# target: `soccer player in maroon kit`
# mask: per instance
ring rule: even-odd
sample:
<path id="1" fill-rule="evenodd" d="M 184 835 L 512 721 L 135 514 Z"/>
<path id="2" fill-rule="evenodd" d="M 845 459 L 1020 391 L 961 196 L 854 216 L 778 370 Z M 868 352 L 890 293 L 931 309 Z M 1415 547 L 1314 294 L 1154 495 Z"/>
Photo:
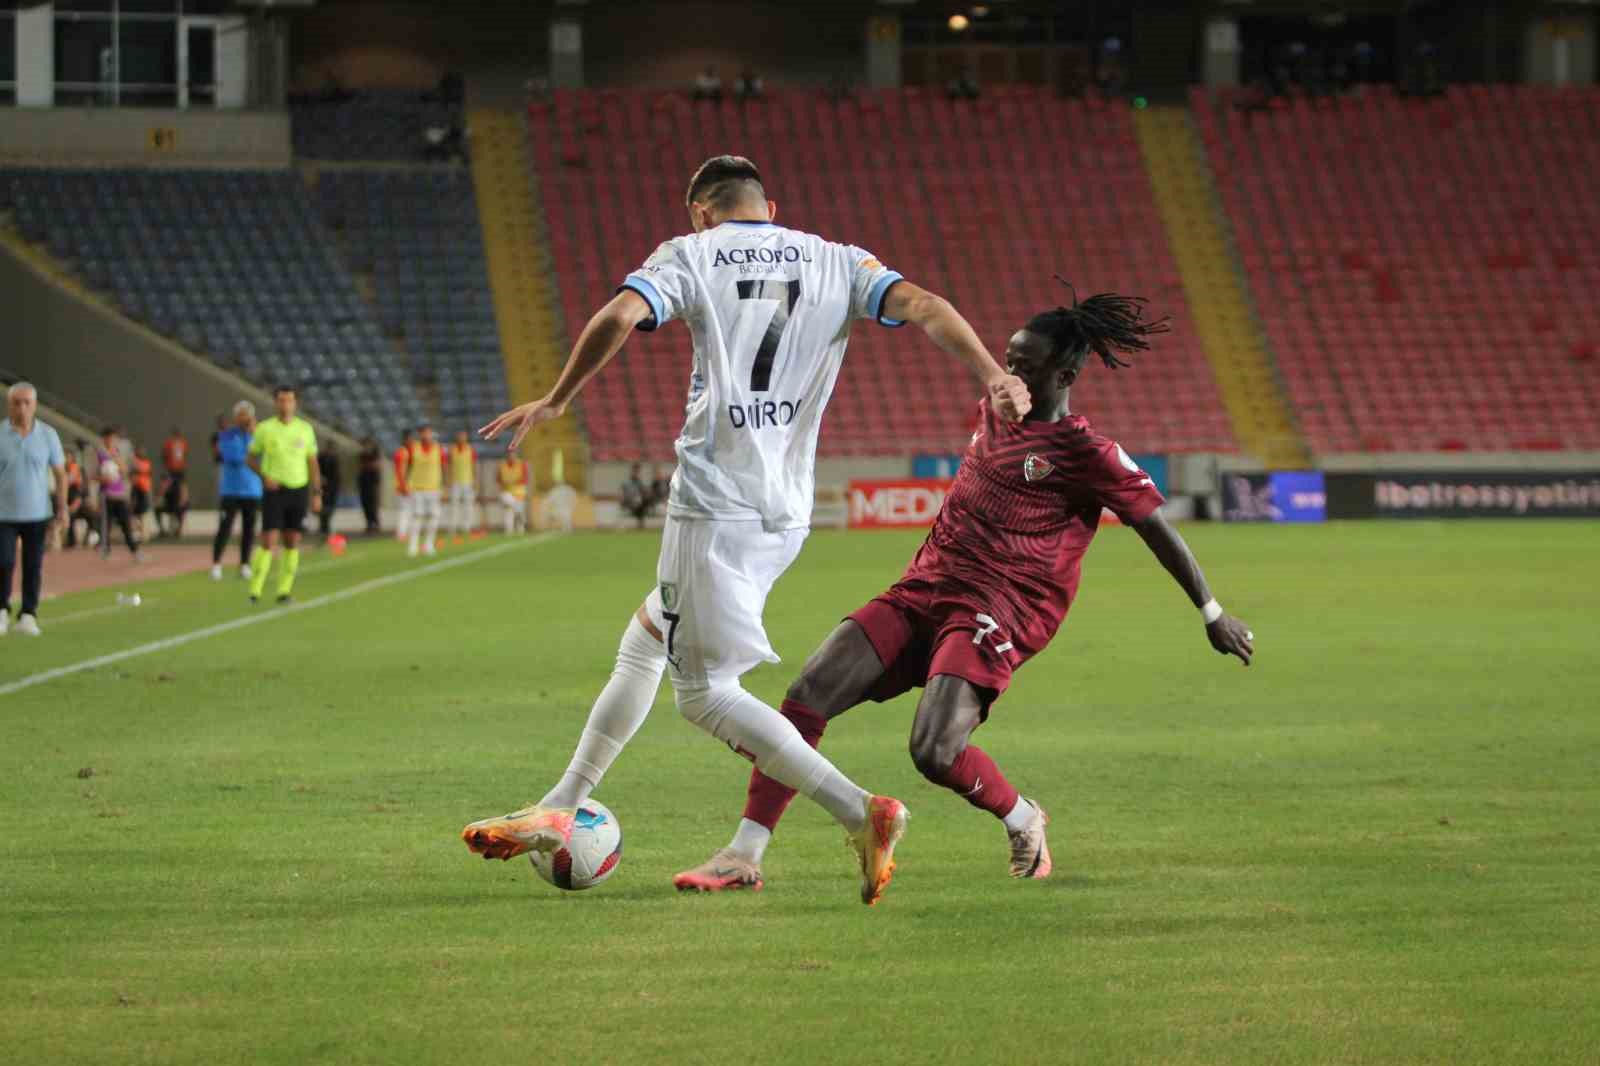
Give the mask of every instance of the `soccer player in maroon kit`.
<path id="1" fill-rule="evenodd" d="M 1034 406 L 1021 423 L 1003 421 L 982 401 L 979 424 L 932 530 L 900 581 L 844 620 L 807 662 L 780 709 L 810 743 L 817 745 L 829 721 L 865 700 L 886 701 L 920 685 L 923 689 L 910 737 L 911 757 L 921 774 L 1002 820 L 1009 834 L 1012 877 L 1043 879 L 1052 869 L 1042 806 L 1021 797 L 988 754 L 968 741 L 1018 668 L 1050 642 L 1076 595 L 1082 558 L 1096 532 L 1103 507 L 1136 531 L 1200 610 L 1211 647 L 1250 664 L 1254 634 L 1218 606 L 1190 549 L 1157 509 L 1164 501 L 1151 480 L 1117 443 L 1096 433 L 1083 416 L 1069 413 L 1069 390 L 1092 351 L 1110 368 L 1125 366 L 1113 353 L 1148 349 L 1147 335 L 1167 330 L 1165 320 L 1146 321 L 1141 299 L 1101 294 L 1037 315 L 1007 343 L 1006 368 L 1026 383 Z M 743 819 L 731 844 L 673 880 L 678 889 L 707 891 L 761 886 L 760 858 L 794 792 L 754 770 Z"/>

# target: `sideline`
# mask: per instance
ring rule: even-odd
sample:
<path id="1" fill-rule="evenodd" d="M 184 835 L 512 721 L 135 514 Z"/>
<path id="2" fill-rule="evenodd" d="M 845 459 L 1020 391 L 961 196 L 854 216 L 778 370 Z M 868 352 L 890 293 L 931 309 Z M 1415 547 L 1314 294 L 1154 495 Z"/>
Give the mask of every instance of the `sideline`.
<path id="1" fill-rule="evenodd" d="M 256 613 L 204 628 L 27 676 L 0 686 L 1 697 L 61 678 L 250 626 L 279 619 L 346 600 L 359 595 L 535 545 L 559 535 L 554 533 L 543 533 L 512 543 L 508 543 L 377 578 L 300 603 L 294 603 L 282 608 L 263 607 Z"/>

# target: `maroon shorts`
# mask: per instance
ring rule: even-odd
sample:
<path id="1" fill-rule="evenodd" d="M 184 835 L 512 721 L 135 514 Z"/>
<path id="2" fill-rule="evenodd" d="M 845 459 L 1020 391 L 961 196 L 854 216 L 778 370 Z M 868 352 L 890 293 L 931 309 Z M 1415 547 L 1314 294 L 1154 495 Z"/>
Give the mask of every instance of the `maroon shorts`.
<path id="1" fill-rule="evenodd" d="M 848 616 L 864 630 L 886 672 L 866 695 L 881 703 L 925 684 L 929 678 L 943 674 L 962 678 L 983 691 L 985 718 L 990 703 L 1008 688 L 1014 669 L 1028 657 L 1012 645 L 1003 627 L 961 595 L 920 583 L 897 585 Z"/>

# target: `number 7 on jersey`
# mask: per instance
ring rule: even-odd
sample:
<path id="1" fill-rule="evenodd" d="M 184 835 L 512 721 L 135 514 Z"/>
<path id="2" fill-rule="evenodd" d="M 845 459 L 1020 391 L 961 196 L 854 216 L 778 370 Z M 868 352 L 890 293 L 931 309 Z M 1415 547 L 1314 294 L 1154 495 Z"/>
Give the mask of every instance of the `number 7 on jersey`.
<path id="1" fill-rule="evenodd" d="M 752 392 L 768 392 L 777 349 L 790 315 L 801 294 L 800 280 L 741 280 L 736 282 L 739 300 L 766 300 L 774 303 L 773 314 L 757 350 L 752 367 L 750 387 Z"/>

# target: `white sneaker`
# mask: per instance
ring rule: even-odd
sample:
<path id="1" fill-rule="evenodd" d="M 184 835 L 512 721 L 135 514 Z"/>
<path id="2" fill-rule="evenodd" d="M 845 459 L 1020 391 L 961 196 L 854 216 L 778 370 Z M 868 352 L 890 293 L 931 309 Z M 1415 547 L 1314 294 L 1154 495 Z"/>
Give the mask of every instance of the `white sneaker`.
<path id="1" fill-rule="evenodd" d="M 9 608 L 0 611 L 0 636 L 4 636 L 8 631 L 11 622 L 11 618 Z"/>
<path id="2" fill-rule="evenodd" d="M 16 628 L 18 633 L 36 637 L 42 635 L 35 616 L 31 614 L 23 614 L 18 617 Z"/>
<path id="3" fill-rule="evenodd" d="M 253 573 L 251 566 L 247 563 L 241 565 L 240 570 L 240 577 L 244 580 L 252 579 Z"/>
<path id="4" fill-rule="evenodd" d="M 210 579 L 213 581 L 221 581 L 223 577 L 223 571 L 220 564 L 214 564 L 210 569 Z"/>

